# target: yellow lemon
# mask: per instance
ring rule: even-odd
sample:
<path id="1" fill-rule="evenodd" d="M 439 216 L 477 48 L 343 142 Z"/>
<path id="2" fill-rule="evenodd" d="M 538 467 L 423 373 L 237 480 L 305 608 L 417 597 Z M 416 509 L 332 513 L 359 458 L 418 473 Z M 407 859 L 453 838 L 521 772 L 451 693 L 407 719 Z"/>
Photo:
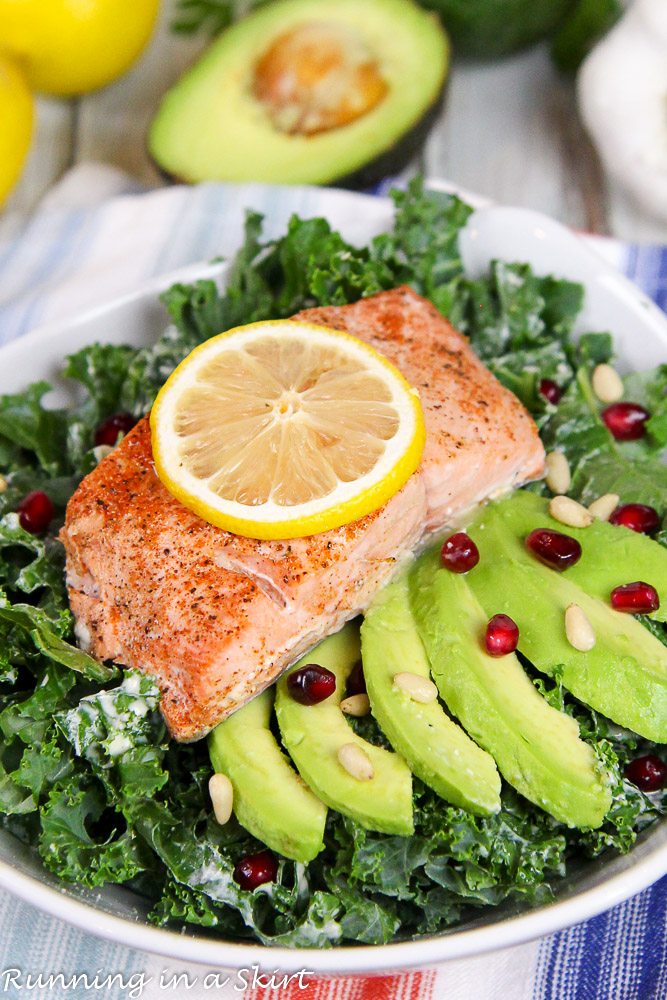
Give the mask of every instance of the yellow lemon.
<path id="1" fill-rule="evenodd" d="M 29 82 L 36 91 L 58 96 L 68 96 L 85 93 L 104 86 L 124 73 L 142 52 L 151 35 L 159 6 L 159 0 L 0 0 L 0 47 L 19 58 L 25 67 Z"/>
<path id="2" fill-rule="evenodd" d="M 308 535 L 344 525 L 384 505 L 418 467 L 425 440 L 424 420 L 417 393 L 389 361 L 365 343 L 345 333 L 305 322 L 287 320 L 249 324 L 211 339 L 193 351 L 170 376 L 158 396 L 151 415 L 153 453 L 159 478 L 172 494 L 207 521 L 232 532 L 258 539 L 279 539 Z"/>
<path id="3" fill-rule="evenodd" d="M 18 67 L 11 61 L 0 55 L 0 206 L 3 203 L 19 177 L 30 145 L 33 125 L 33 99 L 24 77 Z"/>

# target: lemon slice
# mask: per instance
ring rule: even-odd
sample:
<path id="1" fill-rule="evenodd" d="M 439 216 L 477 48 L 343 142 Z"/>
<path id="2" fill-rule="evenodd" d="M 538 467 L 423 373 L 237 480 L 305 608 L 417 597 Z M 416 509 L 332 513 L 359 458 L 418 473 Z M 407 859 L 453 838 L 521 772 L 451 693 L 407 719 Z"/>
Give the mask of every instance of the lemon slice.
<path id="1" fill-rule="evenodd" d="M 309 323 L 287 320 L 257 323 L 235 328 L 200 345 L 178 366 L 159 393 L 151 414 L 152 442 L 157 474 L 170 493 L 205 520 L 231 532 L 259 539 L 281 539 L 308 535 L 344 525 L 380 507 L 403 485 L 419 464 L 425 437 L 423 416 L 417 393 L 390 362 L 365 343 L 345 333 Z"/>

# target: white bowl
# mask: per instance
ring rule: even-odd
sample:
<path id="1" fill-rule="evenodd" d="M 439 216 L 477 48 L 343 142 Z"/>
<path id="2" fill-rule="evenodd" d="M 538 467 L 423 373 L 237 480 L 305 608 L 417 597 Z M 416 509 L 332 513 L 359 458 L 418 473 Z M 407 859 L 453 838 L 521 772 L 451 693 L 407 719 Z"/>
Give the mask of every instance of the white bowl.
<path id="1" fill-rule="evenodd" d="M 566 879 L 555 881 L 556 902 L 529 910 L 514 902 L 480 912 L 476 918 L 439 935 L 391 945 L 342 947 L 322 950 L 290 950 L 227 942 L 201 932 L 160 930 L 147 924 L 141 899 L 126 889 L 114 886 L 93 892 L 59 882 L 44 870 L 38 857 L 6 831 L 0 831 L 0 885 L 46 911 L 85 930 L 123 944 L 177 959 L 234 970 L 257 963 L 267 970 L 293 971 L 305 968 L 321 973 L 377 972 L 438 963 L 524 942 L 586 919 L 626 899 L 667 873 L 667 822 L 659 822 L 643 833 L 630 854 L 620 857 L 612 854 L 576 866 Z M 483 274 L 492 258 L 530 262 L 538 273 L 549 273 L 585 283 L 587 295 L 579 329 L 612 331 L 620 364 L 627 369 L 647 369 L 667 359 L 667 318 L 646 296 L 609 266 L 572 233 L 546 217 L 527 210 L 487 207 L 476 210 L 462 236 L 462 254 L 468 274 Z M 0 349 L 0 393 L 20 390 L 26 383 L 43 377 L 52 381 L 61 400 L 69 391 L 60 376 L 63 355 L 94 341 L 142 345 L 154 341 L 167 323 L 156 295 L 176 280 L 187 281 L 200 277 L 225 278 L 226 264 L 200 264 L 150 282 L 135 293 L 90 311 L 70 322 L 43 328 Z M 392 209 L 388 200 L 357 197 L 367 225 L 365 239 L 389 224 Z"/>

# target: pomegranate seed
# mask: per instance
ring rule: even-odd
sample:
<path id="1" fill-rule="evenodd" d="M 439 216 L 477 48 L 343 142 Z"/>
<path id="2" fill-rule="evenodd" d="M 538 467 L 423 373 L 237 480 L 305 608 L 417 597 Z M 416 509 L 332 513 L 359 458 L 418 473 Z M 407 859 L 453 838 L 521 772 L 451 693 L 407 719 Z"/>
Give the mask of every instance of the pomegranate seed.
<path id="1" fill-rule="evenodd" d="M 331 671 L 317 664 L 307 664 L 287 676 L 287 687 L 292 698 L 301 704 L 309 706 L 320 703 L 333 694 L 336 688 L 336 677 Z"/>
<path id="2" fill-rule="evenodd" d="M 555 530 L 546 528 L 539 528 L 534 530 L 525 538 L 525 545 L 538 559 L 550 567 L 562 572 L 579 561 L 582 551 L 580 543 L 573 537 Z"/>
<path id="3" fill-rule="evenodd" d="M 645 425 L 651 414 L 645 408 L 638 404 L 630 402 L 617 402 L 607 407 L 601 414 L 602 419 L 616 440 L 627 441 L 640 439 L 645 433 Z"/>
<path id="4" fill-rule="evenodd" d="M 656 610 L 661 606 L 657 590 L 651 585 L 641 581 L 637 581 L 616 587 L 611 593 L 611 605 L 616 610 L 636 614 L 646 614 Z"/>
<path id="5" fill-rule="evenodd" d="M 352 696 L 367 693 L 367 689 L 363 669 L 362 661 L 360 660 L 355 664 L 350 673 L 347 680 L 346 691 L 346 696 Z"/>
<path id="6" fill-rule="evenodd" d="M 539 384 L 539 393 L 550 403 L 556 405 L 562 397 L 563 390 L 557 383 L 552 380 L 544 377 Z"/>
<path id="7" fill-rule="evenodd" d="M 638 533 L 651 534 L 657 531 L 660 526 L 660 518 L 656 510 L 652 506 L 636 503 L 619 506 L 609 518 L 609 522 L 616 525 L 622 525 Z"/>
<path id="8" fill-rule="evenodd" d="M 243 890 L 251 891 L 263 884 L 275 881 L 278 869 L 278 863 L 271 851 L 265 850 L 256 854 L 247 856 L 237 863 L 234 869 L 234 879 Z"/>
<path id="9" fill-rule="evenodd" d="M 464 532 L 459 532 L 449 537 L 444 543 L 441 550 L 441 559 L 442 565 L 454 572 L 460 574 L 465 573 L 474 568 L 479 562 L 479 551 L 474 541 Z"/>
<path id="10" fill-rule="evenodd" d="M 55 514 L 54 506 L 47 494 L 42 491 L 33 491 L 24 498 L 17 508 L 20 526 L 26 531 L 36 535 L 46 531 Z"/>
<path id="11" fill-rule="evenodd" d="M 657 755 L 649 754 L 635 759 L 628 764 L 624 772 L 626 779 L 645 792 L 655 791 L 662 788 L 667 778 L 667 766 Z"/>
<path id="12" fill-rule="evenodd" d="M 485 644 L 487 652 L 492 656 L 497 657 L 506 655 L 515 651 L 517 647 L 519 638 L 519 631 L 518 627 L 512 618 L 504 614 L 496 614 L 488 622 L 485 635 Z"/>
<path id="13" fill-rule="evenodd" d="M 94 440 L 95 446 L 106 445 L 112 447 L 116 445 L 119 436 L 127 434 L 137 423 L 137 419 L 130 413 L 117 413 L 107 418 L 100 424 L 96 430 Z"/>

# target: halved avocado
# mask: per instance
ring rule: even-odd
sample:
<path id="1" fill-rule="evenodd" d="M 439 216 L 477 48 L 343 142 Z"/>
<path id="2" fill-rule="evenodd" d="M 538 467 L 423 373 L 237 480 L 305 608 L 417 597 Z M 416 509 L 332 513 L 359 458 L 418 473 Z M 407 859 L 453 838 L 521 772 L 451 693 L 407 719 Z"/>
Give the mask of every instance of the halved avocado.
<path id="1" fill-rule="evenodd" d="M 225 31 L 191 70 L 166 94 L 149 131 L 150 154 L 165 172 L 186 181 L 216 180 L 238 182 L 367 184 L 399 169 L 413 157 L 439 109 L 449 64 L 449 44 L 437 17 L 408 0 L 281 0 L 263 7 Z"/>

